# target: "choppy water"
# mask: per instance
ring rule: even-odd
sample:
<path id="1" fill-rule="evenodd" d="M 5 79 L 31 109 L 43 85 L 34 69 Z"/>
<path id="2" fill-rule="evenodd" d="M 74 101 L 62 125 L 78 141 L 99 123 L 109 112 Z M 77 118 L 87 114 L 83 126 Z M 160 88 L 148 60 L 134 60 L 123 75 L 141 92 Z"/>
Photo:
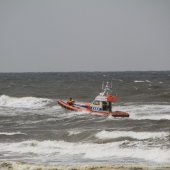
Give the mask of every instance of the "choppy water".
<path id="1" fill-rule="evenodd" d="M 84 73 L 30 73 L 14 74 L 0 73 L 0 161 L 7 160 L 16 160 L 28 162 L 40 163 L 65 164 L 102 162 L 105 163 L 135 163 L 139 162 L 160 163 L 170 163 L 170 72 L 112 72 Z M 131 118 L 119 118 L 95 116 L 84 112 L 74 112 L 66 111 L 57 104 L 57 99 L 68 99 L 71 95 L 75 100 L 84 101 L 92 101 L 95 96 L 101 91 L 101 85 L 103 80 L 113 80 L 114 93 L 118 94 L 121 101 L 113 106 L 113 110 L 120 110 L 128 112 Z"/>

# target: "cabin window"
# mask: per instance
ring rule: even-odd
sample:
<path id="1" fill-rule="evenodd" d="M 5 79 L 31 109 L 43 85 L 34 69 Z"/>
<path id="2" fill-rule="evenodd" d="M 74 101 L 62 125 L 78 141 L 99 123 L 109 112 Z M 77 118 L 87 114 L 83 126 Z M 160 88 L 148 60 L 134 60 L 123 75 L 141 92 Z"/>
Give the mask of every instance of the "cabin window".
<path id="1" fill-rule="evenodd" d="M 108 103 L 104 101 L 102 103 L 103 111 L 107 111 L 108 109 Z"/>
<path id="2" fill-rule="evenodd" d="M 97 100 L 93 101 L 93 104 L 96 105 L 100 105 L 100 101 L 95 101 Z"/>

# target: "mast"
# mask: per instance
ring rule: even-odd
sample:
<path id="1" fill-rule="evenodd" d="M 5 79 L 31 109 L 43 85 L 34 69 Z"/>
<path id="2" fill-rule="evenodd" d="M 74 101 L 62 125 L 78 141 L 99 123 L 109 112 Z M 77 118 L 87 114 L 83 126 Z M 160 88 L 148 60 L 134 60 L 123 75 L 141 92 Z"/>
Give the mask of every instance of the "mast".
<path id="1" fill-rule="evenodd" d="M 103 88 L 104 91 L 104 92 L 100 94 L 103 96 L 111 95 L 112 91 L 111 89 L 112 87 L 112 83 L 109 83 L 107 80 L 104 90 Z M 103 87 L 103 85 L 101 86 Z"/>

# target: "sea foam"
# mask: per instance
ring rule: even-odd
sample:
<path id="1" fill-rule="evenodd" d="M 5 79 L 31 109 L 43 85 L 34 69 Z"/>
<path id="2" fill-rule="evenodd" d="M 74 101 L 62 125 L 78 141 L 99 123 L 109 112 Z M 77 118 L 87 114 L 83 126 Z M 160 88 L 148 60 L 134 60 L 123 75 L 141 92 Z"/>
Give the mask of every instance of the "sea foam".
<path id="1" fill-rule="evenodd" d="M 9 136 L 16 135 L 26 135 L 26 133 L 24 133 L 17 131 L 19 132 L 0 132 L 0 135 L 5 135 Z"/>
<path id="2" fill-rule="evenodd" d="M 127 112 L 130 114 L 130 119 L 136 119 L 140 120 L 141 119 L 145 119 L 158 120 L 165 119 L 170 120 L 170 105 L 165 104 L 159 105 L 161 104 L 149 104 L 145 105 L 139 104 L 138 105 L 132 104 L 134 105 L 120 106 L 114 106 L 112 110 L 114 111 L 119 110 Z"/>
<path id="3" fill-rule="evenodd" d="M 42 98 L 30 97 L 12 97 L 5 95 L 1 95 L 0 98 L 0 107 L 6 107 L 21 108 L 37 108 L 42 107 L 48 104 L 51 100 L 51 99 Z"/>
<path id="4" fill-rule="evenodd" d="M 96 137 L 100 139 L 111 139 L 124 137 L 128 137 L 140 140 L 154 138 L 164 138 L 168 136 L 169 134 L 170 133 L 162 132 L 141 132 L 125 131 L 107 131 L 103 130 L 103 131 L 97 133 L 95 136 Z"/>
<path id="5" fill-rule="evenodd" d="M 66 162 L 73 159 L 77 161 L 90 159 L 94 161 L 108 161 L 112 162 L 113 160 L 130 162 L 136 160 L 143 161 L 147 161 L 159 163 L 165 163 L 170 161 L 170 150 L 165 148 L 163 149 L 156 146 L 151 147 L 143 146 L 141 142 L 136 142 L 134 148 L 134 145 L 127 147 L 121 147 L 126 142 L 120 141 L 122 142 L 100 143 L 102 144 L 94 143 L 84 143 L 80 142 L 76 143 L 61 141 L 37 141 L 35 140 L 31 141 L 27 141 L 15 143 L 0 143 L 1 154 L 4 154 L 4 159 L 6 154 L 15 156 L 20 157 L 20 160 L 24 160 L 24 156 L 35 161 L 48 162 L 52 161 Z"/>

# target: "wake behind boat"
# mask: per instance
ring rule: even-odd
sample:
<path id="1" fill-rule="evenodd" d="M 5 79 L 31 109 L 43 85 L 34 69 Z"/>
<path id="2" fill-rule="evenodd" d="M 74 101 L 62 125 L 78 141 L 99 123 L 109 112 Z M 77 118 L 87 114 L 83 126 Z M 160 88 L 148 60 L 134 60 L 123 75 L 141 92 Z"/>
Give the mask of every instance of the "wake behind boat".
<path id="1" fill-rule="evenodd" d="M 99 93 L 99 94 L 94 100 L 92 103 L 79 102 L 72 100 L 72 98 L 71 97 L 69 101 L 63 100 L 59 100 L 58 103 L 61 106 L 69 110 L 76 111 L 84 111 L 88 113 L 95 114 L 95 115 L 108 116 L 110 115 L 114 117 L 129 117 L 129 114 L 125 112 L 119 111 L 112 111 L 112 103 L 118 102 L 118 97 L 112 95 L 112 89 L 111 91 L 112 86 L 108 81 L 105 86 L 106 87 L 101 89 L 103 89 L 103 92 Z"/>

